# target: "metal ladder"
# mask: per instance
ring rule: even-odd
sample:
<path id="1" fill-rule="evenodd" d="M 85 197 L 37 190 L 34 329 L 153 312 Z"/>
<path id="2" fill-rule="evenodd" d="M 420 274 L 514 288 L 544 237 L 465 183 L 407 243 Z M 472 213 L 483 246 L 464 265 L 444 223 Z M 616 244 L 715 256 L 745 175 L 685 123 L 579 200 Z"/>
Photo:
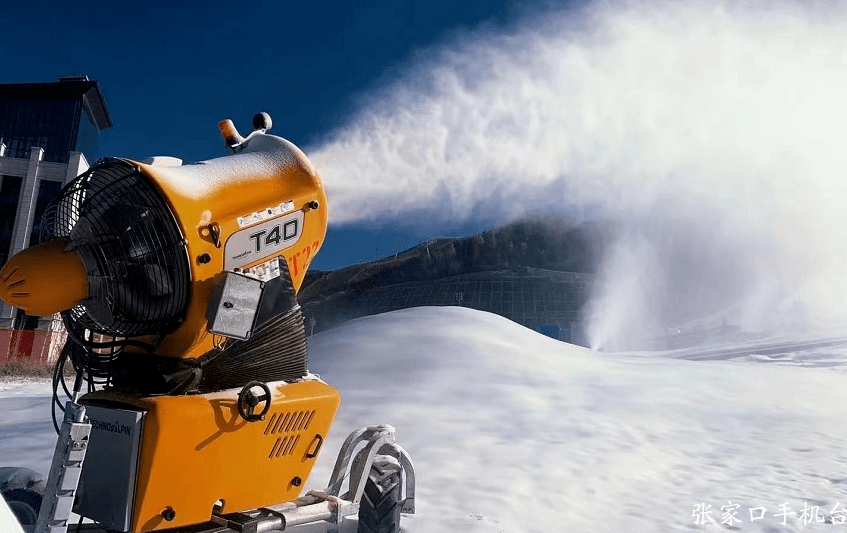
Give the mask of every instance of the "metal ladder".
<path id="1" fill-rule="evenodd" d="M 54 454 L 44 493 L 41 507 L 36 524 L 35 533 L 66 533 L 73 505 L 77 492 L 79 480 L 89 441 L 91 426 L 85 415 L 85 407 L 72 400 L 66 403 L 63 421 Z"/>

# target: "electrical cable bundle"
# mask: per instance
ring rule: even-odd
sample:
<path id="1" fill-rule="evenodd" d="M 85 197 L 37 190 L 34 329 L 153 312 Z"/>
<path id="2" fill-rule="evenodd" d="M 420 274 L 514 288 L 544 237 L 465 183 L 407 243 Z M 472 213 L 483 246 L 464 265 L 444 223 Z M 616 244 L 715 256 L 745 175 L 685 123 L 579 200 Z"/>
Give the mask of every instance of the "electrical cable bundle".
<path id="1" fill-rule="evenodd" d="M 74 323 L 68 311 L 61 314 L 68 337 L 61 351 L 55 366 L 52 379 L 53 401 L 51 411 L 54 428 L 58 434 L 60 430 L 56 415 L 56 407 L 63 413 L 65 409 L 63 403 L 59 398 L 58 392 L 60 385 L 69 400 L 75 400 L 85 384 L 88 393 L 110 385 L 115 368 L 125 346 L 136 346 L 152 352 L 152 345 L 130 339 L 117 339 L 110 341 L 94 341 L 94 332 L 86 329 L 81 329 L 79 325 Z M 65 374 L 65 366 L 69 360 L 76 374 L 72 390 L 68 387 Z"/>

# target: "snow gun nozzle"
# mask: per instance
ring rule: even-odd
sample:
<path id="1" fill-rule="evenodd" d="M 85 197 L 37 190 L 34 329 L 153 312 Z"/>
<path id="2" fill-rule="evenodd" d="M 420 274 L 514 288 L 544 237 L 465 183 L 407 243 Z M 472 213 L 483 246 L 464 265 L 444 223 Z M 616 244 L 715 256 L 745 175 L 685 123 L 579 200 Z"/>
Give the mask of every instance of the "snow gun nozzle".
<path id="1" fill-rule="evenodd" d="M 272 126 L 272 120 L 269 114 L 265 112 L 261 112 L 254 115 L 252 122 L 253 126 L 253 130 L 246 138 L 241 136 L 235 126 L 232 120 L 228 119 L 222 120 L 219 124 L 219 129 L 226 143 L 228 150 L 233 153 L 237 153 L 244 150 L 249 140 L 257 134 L 265 134 Z"/>
<path id="2" fill-rule="evenodd" d="M 240 135 L 231 119 L 225 119 L 220 122 L 218 126 L 227 146 L 230 151 L 234 150 L 246 140 Z"/>

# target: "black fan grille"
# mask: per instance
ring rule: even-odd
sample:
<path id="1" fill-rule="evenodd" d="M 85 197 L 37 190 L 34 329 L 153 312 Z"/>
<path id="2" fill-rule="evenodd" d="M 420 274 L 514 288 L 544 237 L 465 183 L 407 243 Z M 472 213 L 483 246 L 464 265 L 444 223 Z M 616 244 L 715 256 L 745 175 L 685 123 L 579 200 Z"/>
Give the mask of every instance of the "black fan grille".
<path id="1" fill-rule="evenodd" d="M 89 299 L 71 310 L 71 317 L 86 328 L 104 334 L 120 336 L 134 336 L 165 333 L 174 328 L 183 316 L 188 301 L 190 274 L 188 257 L 183 236 L 172 212 L 153 185 L 128 161 L 110 158 L 103 160 L 64 187 L 45 214 L 42 229 L 45 238 L 65 237 L 82 258 L 89 278 Z"/>

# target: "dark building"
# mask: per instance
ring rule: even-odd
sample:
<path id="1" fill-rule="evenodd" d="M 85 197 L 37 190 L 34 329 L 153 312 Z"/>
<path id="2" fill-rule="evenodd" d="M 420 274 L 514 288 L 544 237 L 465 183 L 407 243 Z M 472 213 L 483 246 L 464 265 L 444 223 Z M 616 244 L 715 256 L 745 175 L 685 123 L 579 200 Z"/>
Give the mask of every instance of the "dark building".
<path id="1" fill-rule="evenodd" d="M 98 82 L 89 80 L 86 76 L 59 77 L 59 82 L 36 83 L 0 84 L 0 140 L 5 146 L 5 157 L 29 159 L 32 146 L 44 149 L 42 161 L 68 164 L 72 152 L 81 152 L 90 164 L 94 160 L 100 131 L 111 128 L 112 122 Z"/>
<path id="2" fill-rule="evenodd" d="M 58 82 L 0 84 L 0 266 L 17 252 L 39 241 L 38 224 L 49 203 L 66 183 L 85 171 L 95 159 L 100 132 L 113 126 L 99 82 L 89 80 L 86 76 L 60 77 Z M 28 317 L 0 301 L 0 327 L 47 327 L 48 318 L 39 322 L 38 317 Z"/>
<path id="3" fill-rule="evenodd" d="M 584 308 L 590 296 L 601 251 L 609 229 L 597 224 L 572 225 L 556 216 L 518 221 L 468 238 L 431 240 L 390 258 L 348 267 L 331 272 L 310 272 L 299 295 L 308 332 L 318 332 L 358 317 L 418 306 L 463 306 L 498 314 L 534 330 L 573 344 L 585 344 L 584 324 Z"/>

